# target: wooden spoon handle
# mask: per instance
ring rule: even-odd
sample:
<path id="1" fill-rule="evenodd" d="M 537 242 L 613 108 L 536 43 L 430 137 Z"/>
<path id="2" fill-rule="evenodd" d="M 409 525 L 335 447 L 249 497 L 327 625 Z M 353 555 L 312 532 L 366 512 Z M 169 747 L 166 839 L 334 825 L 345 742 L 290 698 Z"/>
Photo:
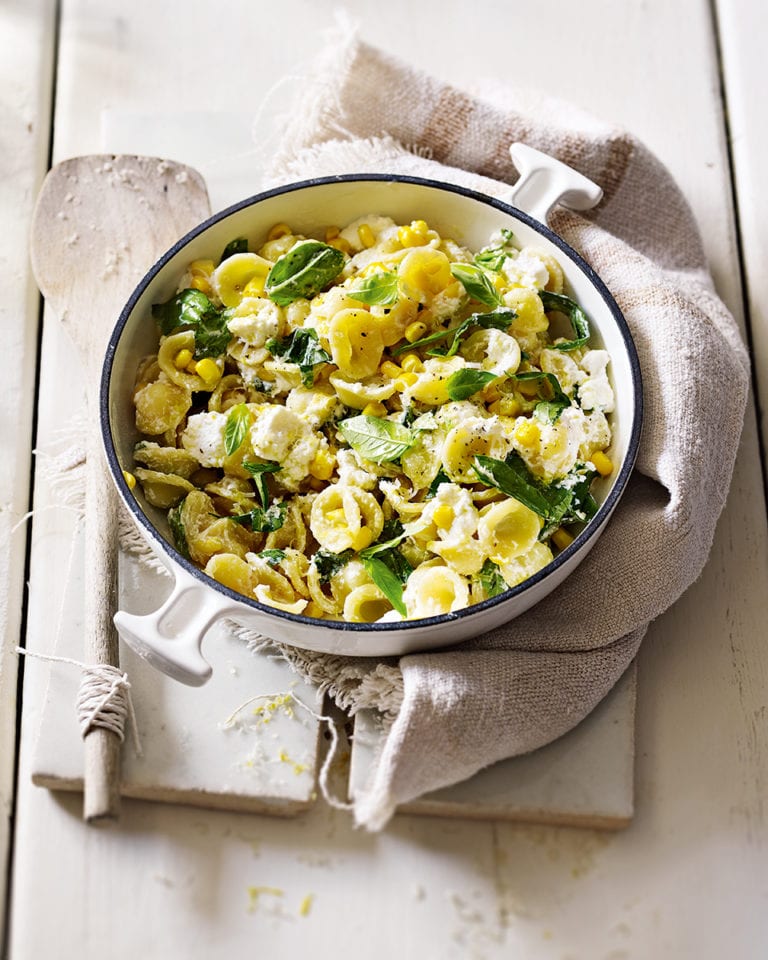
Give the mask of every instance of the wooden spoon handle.
<path id="1" fill-rule="evenodd" d="M 117 495 L 107 470 L 94 409 L 89 430 L 86 472 L 86 514 L 85 537 L 86 547 L 84 629 L 85 663 L 119 666 L 118 637 L 111 617 L 116 607 L 118 538 Z M 121 742 L 116 733 L 102 727 L 95 727 L 85 736 L 85 770 L 84 817 L 90 821 L 118 816 L 120 803 L 120 762 Z"/>

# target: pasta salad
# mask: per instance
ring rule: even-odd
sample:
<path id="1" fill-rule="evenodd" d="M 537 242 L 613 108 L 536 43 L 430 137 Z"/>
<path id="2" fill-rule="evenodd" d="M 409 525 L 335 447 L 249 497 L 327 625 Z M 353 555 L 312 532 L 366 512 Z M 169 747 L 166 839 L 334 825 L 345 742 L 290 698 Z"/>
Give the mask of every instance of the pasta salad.
<path id="1" fill-rule="evenodd" d="M 596 511 L 591 482 L 612 472 L 610 415 L 614 404 L 606 351 L 590 346 L 589 319 L 565 291 L 562 269 L 549 253 L 520 245 L 508 229 L 501 229 L 476 253 L 439 234 L 421 219 L 402 225 L 385 216 L 367 215 L 316 240 L 277 223 L 255 250 L 245 237 L 230 242 L 217 260 L 191 261 L 172 299 L 151 308 L 159 329 L 158 351 L 140 363 L 133 397 L 138 433 L 129 487 L 138 481 L 148 502 L 165 511 L 177 549 L 216 581 L 269 607 L 314 618 L 366 622 L 418 619 L 453 612 L 505 592 L 544 568 Z"/>

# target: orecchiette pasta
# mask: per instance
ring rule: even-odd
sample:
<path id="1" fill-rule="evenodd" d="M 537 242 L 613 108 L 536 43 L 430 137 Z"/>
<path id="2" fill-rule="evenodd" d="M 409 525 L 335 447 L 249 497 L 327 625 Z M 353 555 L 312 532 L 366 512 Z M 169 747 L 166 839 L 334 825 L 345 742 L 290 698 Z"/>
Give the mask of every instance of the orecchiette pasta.
<path id="1" fill-rule="evenodd" d="M 312 238 L 277 223 L 266 237 L 235 238 L 218 262 L 202 259 L 190 262 L 173 299 L 152 308 L 159 327 L 157 350 L 139 365 L 133 396 L 138 434 L 133 471 L 148 504 L 165 512 L 176 547 L 217 582 L 257 602 L 293 615 L 363 622 L 443 616 L 500 594 L 541 571 L 593 515 L 596 505 L 589 490 L 594 478 L 610 476 L 611 415 L 614 403 L 607 352 L 590 345 L 583 312 L 568 295 L 562 269 L 550 252 L 520 245 L 503 228 L 476 254 L 420 219 L 403 224 L 373 213 Z"/>

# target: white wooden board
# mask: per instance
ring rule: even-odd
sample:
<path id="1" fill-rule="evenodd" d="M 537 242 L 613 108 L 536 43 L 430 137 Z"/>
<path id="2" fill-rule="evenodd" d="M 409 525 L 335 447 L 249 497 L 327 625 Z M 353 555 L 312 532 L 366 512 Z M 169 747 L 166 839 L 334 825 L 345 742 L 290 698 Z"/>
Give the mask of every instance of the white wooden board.
<path id="1" fill-rule="evenodd" d="M 154 670 L 121 644 L 121 668 L 129 675 L 142 755 L 138 756 L 131 736 L 124 747 L 121 793 L 125 796 L 210 807 L 285 815 L 296 814 L 314 802 L 319 726 L 309 711 L 318 715 L 323 703 L 315 688 L 299 680 L 284 663 L 251 651 L 222 624 L 207 635 L 204 651 L 214 667 L 213 679 L 202 688 L 185 687 Z M 32 776 L 34 783 L 54 789 L 82 789 L 83 750 L 74 708 L 81 671 L 69 664 L 50 664 L 48 686 Z M 170 580 L 140 564 L 132 557 L 121 553 L 119 575 L 120 604 L 131 612 L 144 613 L 156 608 L 170 591 Z M 73 571 L 67 586 L 60 638 L 55 655 L 78 659 L 82 656 L 82 539 L 79 535 Z"/>

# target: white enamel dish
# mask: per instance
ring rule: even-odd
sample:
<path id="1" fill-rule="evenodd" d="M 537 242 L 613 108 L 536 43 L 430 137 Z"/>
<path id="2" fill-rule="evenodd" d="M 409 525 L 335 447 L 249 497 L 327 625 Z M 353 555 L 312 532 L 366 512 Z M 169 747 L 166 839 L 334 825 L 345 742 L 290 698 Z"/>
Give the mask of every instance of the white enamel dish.
<path id="1" fill-rule="evenodd" d="M 114 619 L 121 637 L 153 666 L 187 684 L 202 685 L 212 672 L 200 649 L 205 634 L 216 621 L 227 617 L 270 638 L 306 649 L 343 655 L 390 656 L 452 645 L 508 622 L 547 596 L 584 558 L 598 538 L 626 486 L 637 452 L 642 422 L 642 387 L 637 355 L 625 321 L 610 294 L 591 268 L 545 224 L 547 213 L 557 201 L 581 210 L 599 202 L 601 190 L 575 171 L 519 143 L 510 150 L 522 175 L 506 203 L 453 185 L 415 178 L 368 174 L 305 181 L 260 194 L 215 215 L 184 237 L 155 264 L 137 287 L 119 318 L 108 347 L 101 384 L 101 425 L 110 470 L 118 490 L 140 531 L 176 581 L 172 593 L 157 612 L 140 616 L 118 611 Z M 401 224 L 423 218 L 441 234 L 477 251 L 501 227 L 511 228 L 521 245 L 535 245 L 555 255 L 564 272 L 567 292 L 581 305 L 591 320 L 592 343 L 609 351 L 617 406 L 612 418 L 613 439 L 609 454 L 616 467 L 611 477 L 594 485 L 599 511 L 577 538 L 545 568 L 507 593 L 454 613 L 415 621 L 367 624 L 322 620 L 286 613 L 247 598 L 210 579 L 175 549 L 164 513 L 144 502 L 140 489 L 129 491 L 121 471 L 131 468 L 133 447 L 138 438 L 131 395 L 138 361 L 157 349 L 157 333 L 150 305 L 169 299 L 190 260 L 215 257 L 232 238 L 244 236 L 259 245 L 274 222 L 287 222 L 300 233 L 319 236 L 328 224 L 345 224 L 369 212 L 389 216 Z"/>

